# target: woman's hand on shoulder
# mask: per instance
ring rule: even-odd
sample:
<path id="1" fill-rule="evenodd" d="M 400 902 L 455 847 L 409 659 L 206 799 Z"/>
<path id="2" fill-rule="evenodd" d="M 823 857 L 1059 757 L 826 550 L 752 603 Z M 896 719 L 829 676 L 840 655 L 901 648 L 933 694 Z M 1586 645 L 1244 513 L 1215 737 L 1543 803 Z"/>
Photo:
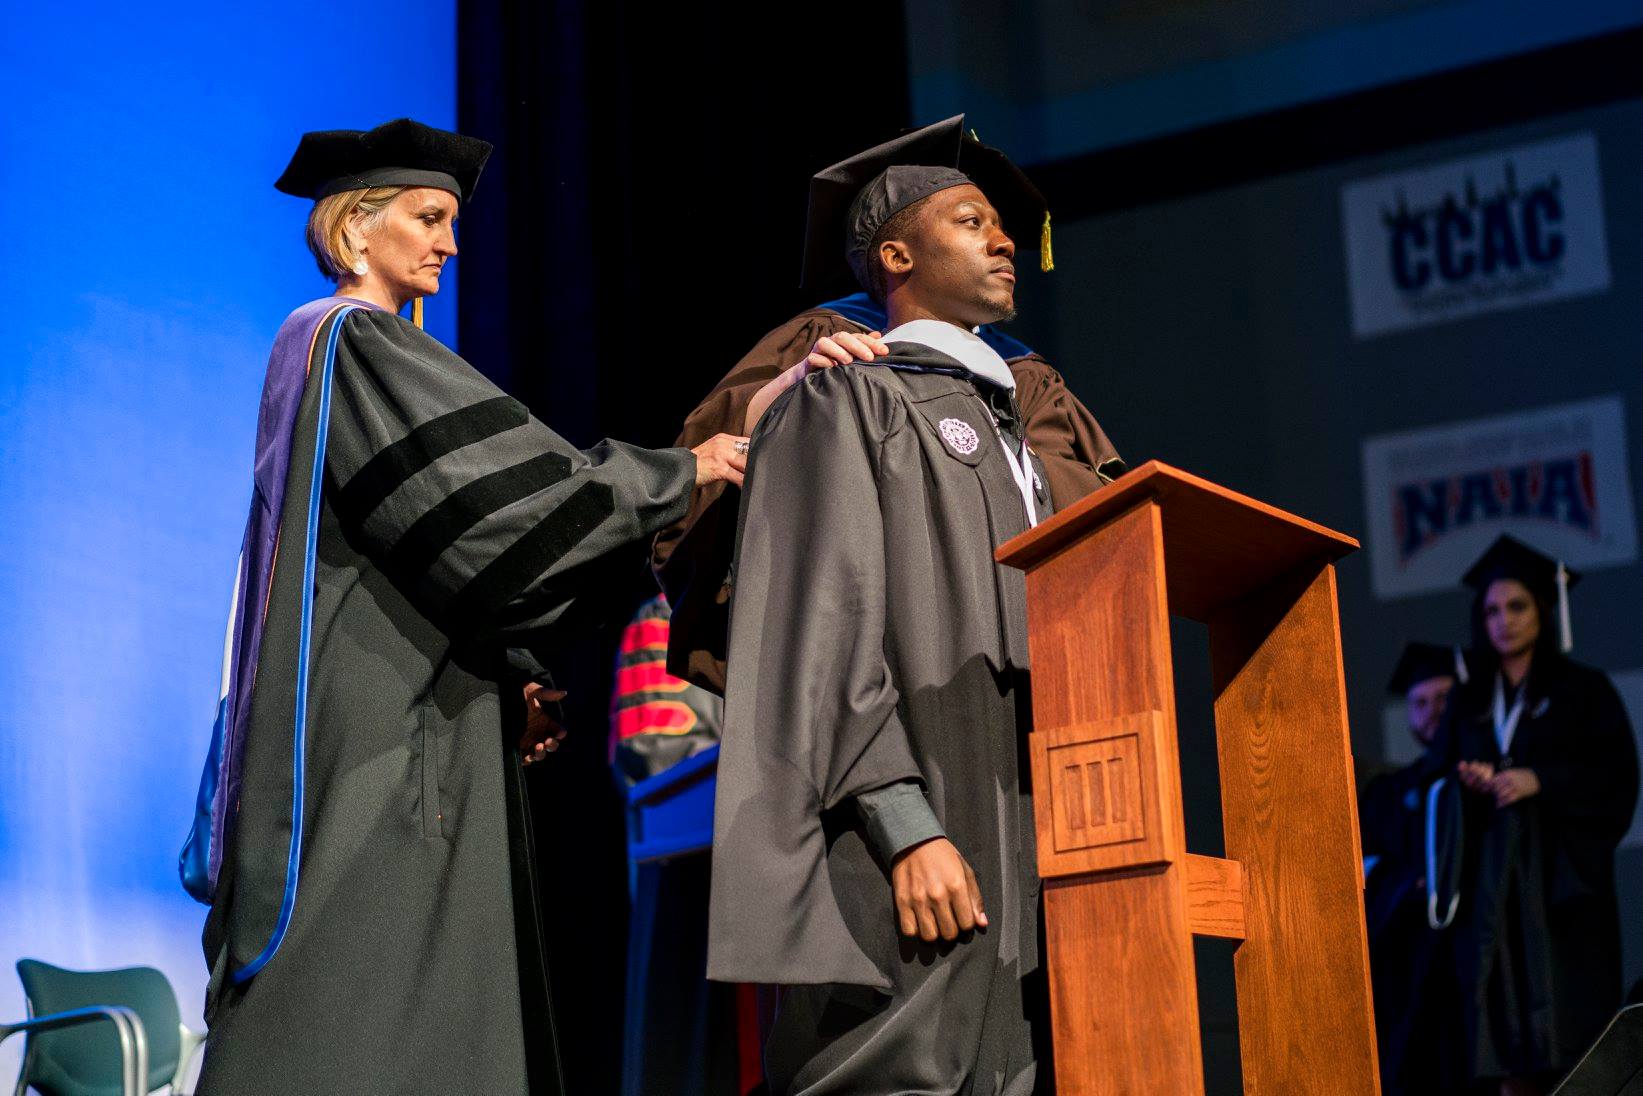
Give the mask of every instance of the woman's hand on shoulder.
<path id="1" fill-rule="evenodd" d="M 738 487 L 742 486 L 746 469 L 749 440 L 745 437 L 720 433 L 692 449 L 697 459 L 696 485 L 698 489 L 715 482 L 728 482 Z"/>
<path id="2" fill-rule="evenodd" d="M 842 331 L 819 339 L 804 359 L 785 370 L 762 387 L 750 401 L 744 420 L 744 430 L 750 433 L 764 413 L 779 396 L 813 371 L 856 361 L 868 362 L 888 354 L 888 348 L 877 330 L 860 334 L 852 332 Z"/>

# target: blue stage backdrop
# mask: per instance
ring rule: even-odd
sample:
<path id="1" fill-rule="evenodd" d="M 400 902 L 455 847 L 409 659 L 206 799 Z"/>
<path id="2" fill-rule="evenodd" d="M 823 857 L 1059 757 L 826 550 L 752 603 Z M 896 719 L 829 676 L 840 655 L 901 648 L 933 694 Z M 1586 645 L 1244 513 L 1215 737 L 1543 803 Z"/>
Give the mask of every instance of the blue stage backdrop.
<path id="1" fill-rule="evenodd" d="M 411 0 L 380 12 L 301 0 L 272 5 L 171 4 L 158 8 L 95 1 L 87 6 L 14 5 L 0 47 L 0 192 L 8 203 L 0 335 L 0 978 L 0 1020 L 25 1010 L 10 964 L 23 955 L 77 968 L 151 963 L 170 975 L 189 1021 L 198 1026 L 205 973 L 198 942 L 204 911 L 180 891 L 176 871 L 215 707 L 225 614 L 249 496 L 255 414 L 269 344 L 288 310 L 329 290 L 302 244 L 307 204 L 271 189 L 301 130 L 369 126 L 406 114 L 446 128 L 455 122 L 455 0 Z M 454 276 L 447 273 L 444 292 L 428 305 L 428 328 L 447 343 L 455 333 Z M 9 1042 L 0 1058 L 0 1083 L 9 1088 L 21 1047 Z"/>

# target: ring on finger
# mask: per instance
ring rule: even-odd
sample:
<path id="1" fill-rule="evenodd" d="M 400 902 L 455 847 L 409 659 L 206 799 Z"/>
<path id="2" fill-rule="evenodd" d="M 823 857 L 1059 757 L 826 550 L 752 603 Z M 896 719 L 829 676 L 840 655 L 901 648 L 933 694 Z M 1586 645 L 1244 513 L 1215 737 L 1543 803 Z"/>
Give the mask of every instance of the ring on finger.
<path id="1" fill-rule="evenodd" d="M 750 446 L 750 442 L 744 439 L 733 442 L 733 451 L 738 454 L 744 455 L 748 453 Z"/>

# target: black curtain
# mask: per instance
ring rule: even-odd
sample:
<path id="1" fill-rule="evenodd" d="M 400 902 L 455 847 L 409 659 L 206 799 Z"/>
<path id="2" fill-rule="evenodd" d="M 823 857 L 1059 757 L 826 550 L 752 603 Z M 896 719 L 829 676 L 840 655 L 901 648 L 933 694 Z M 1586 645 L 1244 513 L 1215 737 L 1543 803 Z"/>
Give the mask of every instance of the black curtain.
<path id="1" fill-rule="evenodd" d="M 459 351 L 555 429 L 581 446 L 607 436 L 651 446 L 671 445 L 684 416 L 762 333 L 815 301 L 797 291 L 807 179 L 814 171 L 909 124 L 905 36 L 900 5 L 851 0 L 830 3 L 662 5 L 613 0 L 549 0 L 534 4 L 467 0 L 458 7 L 459 128 L 498 147 L 459 228 Z M 572 1093 L 615 1092 L 620 1065 L 628 886 L 621 801 L 607 766 L 608 715 L 616 626 L 653 590 L 641 551 L 615 568 L 602 632 L 580 637 L 555 666 L 573 736 L 549 763 L 532 767 L 529 779 L 555 1000 L 568 1089 Z"/>

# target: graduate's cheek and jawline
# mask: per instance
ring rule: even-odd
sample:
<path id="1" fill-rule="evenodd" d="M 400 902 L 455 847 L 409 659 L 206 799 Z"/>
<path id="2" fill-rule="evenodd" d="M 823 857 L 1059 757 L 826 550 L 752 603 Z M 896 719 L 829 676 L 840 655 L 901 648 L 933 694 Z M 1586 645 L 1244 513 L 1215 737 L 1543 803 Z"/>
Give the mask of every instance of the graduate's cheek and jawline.
<path id="1" fill-rule="evenodd" d="M 905 240 L 885 239 L 876 256 L 886 269 L 887 303 L 891 326 L 922 318 L 942 320 L 968 329 L 1013 318 L 1015 311 L 1014 241 L 1004 232 L 997 212 L 978 187 L 966 185 L 940 190 L 922 201 L 917 208 L 916 229 Z"/>

